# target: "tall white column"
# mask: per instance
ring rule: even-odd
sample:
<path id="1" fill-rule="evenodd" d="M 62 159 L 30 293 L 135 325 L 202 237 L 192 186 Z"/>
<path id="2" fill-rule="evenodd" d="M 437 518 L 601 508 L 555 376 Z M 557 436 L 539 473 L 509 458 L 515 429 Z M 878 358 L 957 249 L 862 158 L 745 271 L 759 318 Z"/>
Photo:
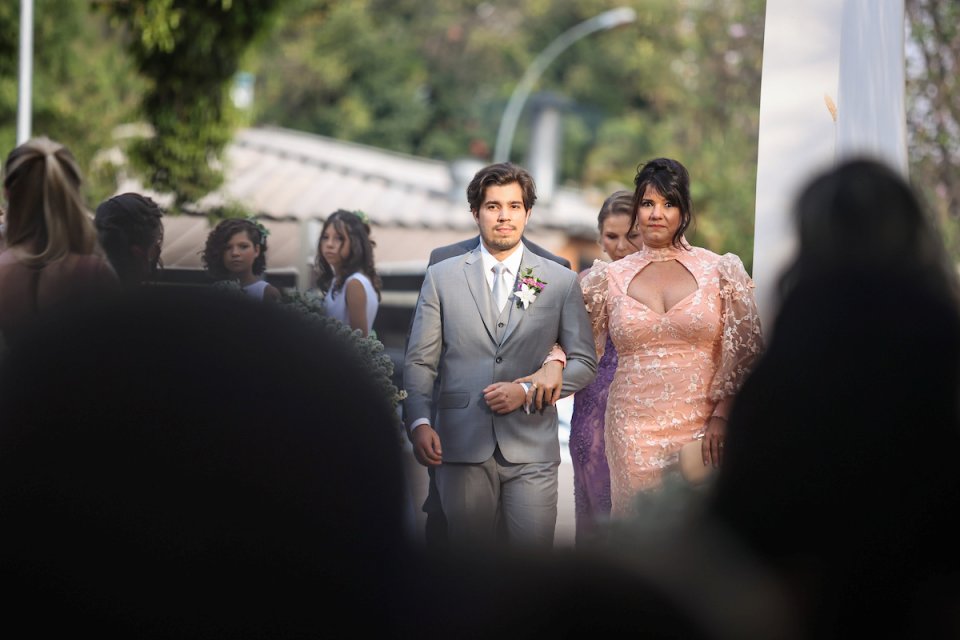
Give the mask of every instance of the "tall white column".
<path id="1" fill-rule="evenodd" d="M 838 160 L 854 156 L 869 156 L 887 163 L 907 177 L 908 163 L 906 140 L 905 86 L 905 20 L 903 0 L 846 0 L 844 5 L 839 76 L 839 109 L 836 154 Z"/>
<path id="2" fill-rule="evenodd" d="M 792 208 L 798 192 L 814 174 L 830 167 L 840 158 L 869 153 L 905 170 L 906 164 L 903 43 L 904 39 L 903 0 L 767 0 L 761 91 L 753 273 L 758 304 L 766 335 L 770 335 L 778 304 L 776 288 L 779 277 L 796 250 Z"/>

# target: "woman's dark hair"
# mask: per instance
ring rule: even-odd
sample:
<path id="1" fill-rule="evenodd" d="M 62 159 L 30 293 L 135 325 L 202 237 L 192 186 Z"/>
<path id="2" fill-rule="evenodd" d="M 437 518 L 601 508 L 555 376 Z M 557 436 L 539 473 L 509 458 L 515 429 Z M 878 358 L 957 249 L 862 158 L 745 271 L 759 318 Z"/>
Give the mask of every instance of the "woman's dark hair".
<path id="1" fill-rule="evenodd" d="M 604 201 L 598 214 L 597 222 L 598 230 L 602 231 L 603 223 L 612 215 L 624 215 L 631 216 L 631 223 L 636 224 L 633 215 L 635 209 L 633 205 L 634 197 L 633 192 L 626 190 L 618 190 L 612 194 Z"/>
<path id="2" fill-rule="evenodd" d="M 246 232 L 252 243 L 260 248 L 259 256 L 255 260 L 252 267 L 253 275 L 260 275 L 265 271 L 267 246 L 265 229 L 258 223 L 245 219 L 229 218 L 221 221 L 209 234 L 201 257 L 204 267 L 215 280 L 227 280 L 235 277 L 223 266 L 223 254 L 227 244 L 234 235 L 241 232 Z"/>
<path id="3" fill-rule="evenodd" d="M 635 185 L 633 200 L 632 225 L 636 225 L 639 206 L 647 187 L 652 187 L 664 198 L 679 208 L 681 216 L 679 226 L 672 240 L 672 244 L 677 247 L 683 246 L 681 241 L 685 232 L 690 225 L 693 217 L 690 193 L 690 183 L 688 170 L 679 162 L 669 158 L 657 158 L 640 165 L 634 181 Z"/>
<path id="4" fill-rule="evenodd" d="M 155 265 L 143 265 L 143 261 L 131 253 L 131 246 L 135 246 L 147 251 L 163 240 L 162 210 L 151 198 L 135 193 L 125 193 L 113 197 L 103 202 L 97 207 L 94 220 L 100 245 L 123 283 L 138 283 L 150 275 Z"/>
<path id="5" fill-rule="evenodd" d="M 498 163 L 486 167 L 477 172 L 467 188 L 466 193 L 471 212 L 478 212 L 485 196 L 486 188 L 493 185 L 500 186 L 516 183 L 520 186 L 523 196 L 524 208 L 529 211 L 534 205 L 537 199 L 535 184 L 531 175 L 524 169 L 512 163 Z"/>
<path id="6" fill-rule="evenodd" d="M 375 269 L 373 251 L 375 243 L 370 237 L 371 231 L 368 223 L 361 219 L 362 214 L 340 209 L 338 209 L 327 218 L 322 228 L 316 256 L 315 265 L 318 274 L 317 283 L 318 288 L 325 293 L 337 293 L 341 291 L 347 278 L 354 273 L 360 272 L 369 278 L 380 300 L 381 280 Z M 339 272 L 335 274 L 331 266 L 323 257 L 320 245 L 323 235 L 331 226 L 344 237 L 349 238 L 349 253 L 344 259 Z"/>
<path id="7" fill-rule="evenodd" d="M 908 182 L 890 167 L 875 160 L 858 158 L 849 160 L 814 177 L 802 191 L 796 202 L 794 213 L 799 245 L 796 257 L 780 279 L 779 290 L 782 299 L 802 279 L 839 271 L 871 272 L 895 270 L 900 273 L 923 273 L 922 284 L 956 295 L 957 288 L 956 273 L 948 263 L 947 255 L 933 222 L 925 212 Z"/>

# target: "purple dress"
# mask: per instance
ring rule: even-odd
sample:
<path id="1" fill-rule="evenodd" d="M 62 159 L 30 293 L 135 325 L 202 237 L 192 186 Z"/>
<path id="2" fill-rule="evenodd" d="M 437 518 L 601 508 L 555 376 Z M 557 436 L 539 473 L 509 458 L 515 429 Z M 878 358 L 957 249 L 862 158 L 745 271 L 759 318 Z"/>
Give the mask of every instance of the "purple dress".
<path id="1" fill-rule="evenodd" d="M 598 364 L 596 378 L 592 383 L 575 393 L 570 427 L 569 444 L 574 474 L 575 522 L 576 543 L 582 542 L 594 533 L 598 523 L 608 520 L 611 509 L 611 492 L 610 475 L 604 447 L 604 416 L 606 409 L 609 388 L 617 367 L 618 359 L 616 351 L 608 334 L 604 353 Z"/>

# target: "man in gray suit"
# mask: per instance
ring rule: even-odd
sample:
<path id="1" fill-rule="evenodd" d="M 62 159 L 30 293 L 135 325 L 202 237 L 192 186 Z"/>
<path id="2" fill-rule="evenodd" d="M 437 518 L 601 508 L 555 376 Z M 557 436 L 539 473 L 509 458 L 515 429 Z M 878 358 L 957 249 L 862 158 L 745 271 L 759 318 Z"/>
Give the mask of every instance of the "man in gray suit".
<path id="1" fill-rule="evenodd" d="M 426 514 L 424 531 L 427 548 L 439 548 L 447 543 L 447 526 L 435 480 L 435 467 L 428 465 L 428 492 L 421 509 Z M 452 257 L 460 256 L 479 247 L 481 239 L 479 235 L 469 239 L 436 248 L 429 254 L 428 267 Z M 572 265 L 568 260 L 552 253 L 523 236 L 522 241 L 526 249 L 541 257 L 551 260 L 569 269 Z M 554 388 L 559 388 L 562 382 L 562 374 L 555 371 L 547 372 L 548 364 L 544 363 L 543 368 L 544 376 L 553 376 L 549 385 L 542 385 L 541 397 L 552 397 Z M 435 394 L 434 401 L 434 410 L 436 398 Z"/>
<path id="2" fill-rule="evenodd" d="M 404 385 L 407 392 L 404 414 L 418 462 L 435 468 L 436 481 L 452 544 L 493 541 L 499 515 L 510 541 L 552 547 L 557 513 L 557 470 L 560 459 L 556 406 L 548 406 L 541 412 L 525 410 L 526 388 L 512 381 L 539 369 L 546 353 L 558 342 L 566 354 L 563 394 L 574 393 L 595 377 L 596 361 L 591 328 L 575 273 L 524 249 L 521 239 L 536 198 L 534 183 L 526 171 L 507 162 L 486 167 L 477 173 L 467 190 L 469 204 L 480 233 L 481 244 L 469 253 L 429 266 L 421 290 L 405 358 Z M 434 407 L 434 380 L 441 379 Z"/>

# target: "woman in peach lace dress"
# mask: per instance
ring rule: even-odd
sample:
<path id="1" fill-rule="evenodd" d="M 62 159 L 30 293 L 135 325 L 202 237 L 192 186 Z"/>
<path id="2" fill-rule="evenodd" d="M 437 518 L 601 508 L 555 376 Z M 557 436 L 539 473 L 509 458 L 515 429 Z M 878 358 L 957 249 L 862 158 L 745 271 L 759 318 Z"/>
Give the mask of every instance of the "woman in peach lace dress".
<path id="1" fill-rule="evenodd" d="M 637 493 L 659 487 L 664 470 L 675 463 L 681 446 L 702 437 L 703 464 L 718 466 L 722 459 L 723 438 L 731 402 L 763 345 L 751 280 L 737 255 L 719 255 L 687 243 L 683 235 L 692 218 L 688 171 L 676 160 L 661 158 L 642 165 L 635 179 L 634 219 L 642 234 L 643 246 L 638 252 L 612 263 L 596 262 L 581 284 L 591 317 L 598 354 L 602 354 L 608 333 L 620 359 L 611 385 L 605 417 L 606 452 L 611 474 L 612 517 L 628 516 Z"/>

